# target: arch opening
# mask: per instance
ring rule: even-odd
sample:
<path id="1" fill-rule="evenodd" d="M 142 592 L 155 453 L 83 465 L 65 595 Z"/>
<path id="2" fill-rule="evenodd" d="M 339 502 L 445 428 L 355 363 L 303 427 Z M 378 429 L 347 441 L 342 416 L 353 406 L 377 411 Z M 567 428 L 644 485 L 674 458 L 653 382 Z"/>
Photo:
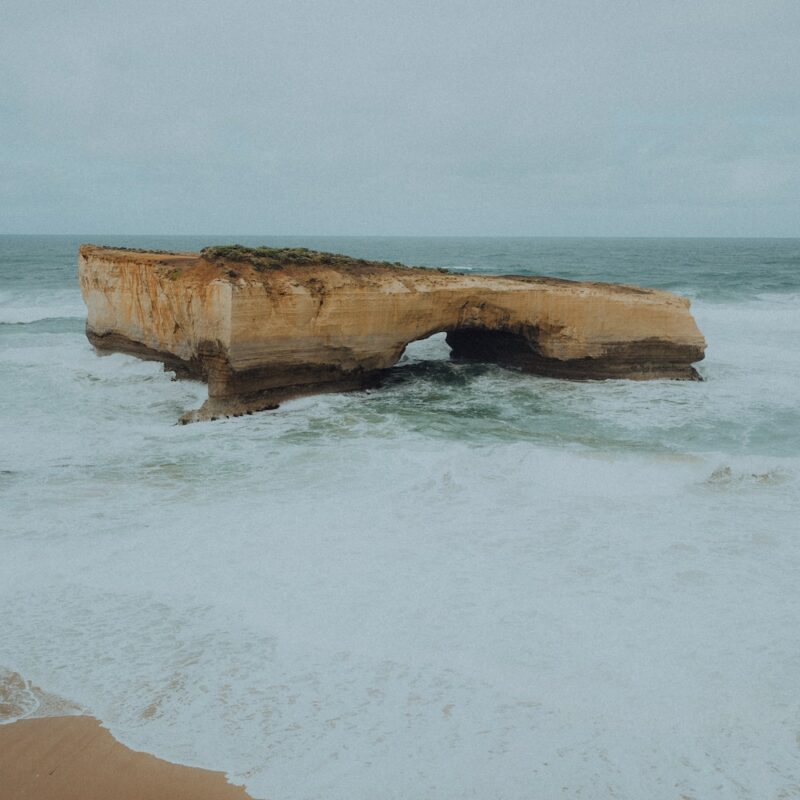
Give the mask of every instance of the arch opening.
<path id="1" fill-rule="evenodd" d="M 478 326 L 443 328 L 406 343 L 395 363 L 396 366 L 425 361 L 441 361 L 445 360 L 481 362 L 522 368 L 532 372 L 546 371 L 547 362 L 551 360 L 542 357 L 538 348 L 538 329 L 531 326 L 520 332 Z"/>
<path id="2" fill-rule="evenodd" d="M 446 333 L 446 341 L 451 349 L 451 359 L 458 361 L 474 361 L 498 364 L 504 366 L 514 366 L 530 372 L 544 372 L 544 360 L 538 351 L 537 342 L 538 329 L 532 327 L 521 333 L 500 329 L 492 329 L 477 326 L 452 329 Z"/>
<path id="3" fill-rule="evenodd" d="M 447 331 L 441 330 L 425 335 L 406 344 L 394 366 L 399 367 L 426 362 L 439 362 L 451 360 L 451 348 L 446 339 Z"/>

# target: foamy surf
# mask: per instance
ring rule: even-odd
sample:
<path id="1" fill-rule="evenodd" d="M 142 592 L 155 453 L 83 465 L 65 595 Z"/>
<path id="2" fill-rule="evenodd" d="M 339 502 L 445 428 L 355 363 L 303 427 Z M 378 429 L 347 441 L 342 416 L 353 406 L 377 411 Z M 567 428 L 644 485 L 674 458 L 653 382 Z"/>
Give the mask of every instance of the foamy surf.
<path id="1" fill-rule="evenodd" d="M 20 294 L 0 293 L 0 324 L 27 324 L 43 320 L 70 318 L 77 318 L 86 319 L 86 310 L 80 298 L 79 292 L 74 291 L 54 292 L 30 298 Z"/>

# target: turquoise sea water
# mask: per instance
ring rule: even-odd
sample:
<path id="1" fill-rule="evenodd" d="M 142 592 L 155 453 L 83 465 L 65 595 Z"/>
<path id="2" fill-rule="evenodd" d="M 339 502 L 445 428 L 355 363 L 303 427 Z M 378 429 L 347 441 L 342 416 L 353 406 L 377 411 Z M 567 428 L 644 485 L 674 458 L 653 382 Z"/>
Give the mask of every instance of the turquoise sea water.
<path id="1" fill-rule="evenodd" d="M 274 237 L 22 237 L 0 236 L 0 600 L 3 610 L 0 664 L 82 705 L 128 744 L 174 760 L 225 770 L 258 797 L 307 798 L 789 797 L 800 791 L 800 636 L 798 632 L 800 537 L 800 240 L 278 238 Z M 291 401 L 274 413 L 185 427 L 173 425 L 180 413 L 203 402 L 204 386 L 171 380 L 158 366 L 121 355 L 97 356 L 84 338 L 84 311 L 74 274 L 77 245 L 84 241 L 187 251 L 222 242 L 303 246 L 366 257 L 494 274 L 521 273 L 641 284 L 686 294 L 709 345 L 700 382 L 569 382 L 533 377 L 490 365 L 450 365 L 442 336 L 413 344 L 380 390 Z"/>

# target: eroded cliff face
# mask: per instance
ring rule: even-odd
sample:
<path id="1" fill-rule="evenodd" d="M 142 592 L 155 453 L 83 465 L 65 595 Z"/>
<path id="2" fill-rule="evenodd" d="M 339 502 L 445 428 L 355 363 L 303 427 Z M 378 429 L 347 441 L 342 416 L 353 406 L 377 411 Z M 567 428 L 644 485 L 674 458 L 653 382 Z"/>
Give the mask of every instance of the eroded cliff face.
<path id="1" fill-rule="evenodd" d="M 540 374 L 581 379 L 697 379 L 693 363 L 703 358 L 705 342 L 689 311 L 689 301 L 667 292 L 628 286 L 536 278 L 469 275 L 361 261 L 307 251 L 248 251 L 232 248 L 180 254 L 117 250 L 84 245 L 79 252 L 79 280 L 88 311 L 87 335 L 98 348 L 123 351 L 162 361 L 172 370 L 208 381 L 210 400 L 187 420 L 268 408 L 291 396 L 374 386 L 382 372 L 396 363 L 408 343 L 445 330 L 454 357 L 493 361 Z"/>

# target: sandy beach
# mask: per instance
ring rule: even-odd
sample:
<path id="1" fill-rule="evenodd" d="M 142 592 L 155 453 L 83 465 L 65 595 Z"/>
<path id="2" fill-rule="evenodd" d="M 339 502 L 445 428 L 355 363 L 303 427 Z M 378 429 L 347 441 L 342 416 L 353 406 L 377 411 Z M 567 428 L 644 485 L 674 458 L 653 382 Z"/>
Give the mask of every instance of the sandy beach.
<path id="1" fill-rule="evenodd" d="M 121 744 L 94 718 L 87 716 L 61 716 L 19 720 L 10 724 L 0 725 L 0 800 L 140 800 L 246 800 L 250 797 L 243 788 L 231 785 L 222 773 L 172 764 L 145 753 L 133 751 Z"/>

